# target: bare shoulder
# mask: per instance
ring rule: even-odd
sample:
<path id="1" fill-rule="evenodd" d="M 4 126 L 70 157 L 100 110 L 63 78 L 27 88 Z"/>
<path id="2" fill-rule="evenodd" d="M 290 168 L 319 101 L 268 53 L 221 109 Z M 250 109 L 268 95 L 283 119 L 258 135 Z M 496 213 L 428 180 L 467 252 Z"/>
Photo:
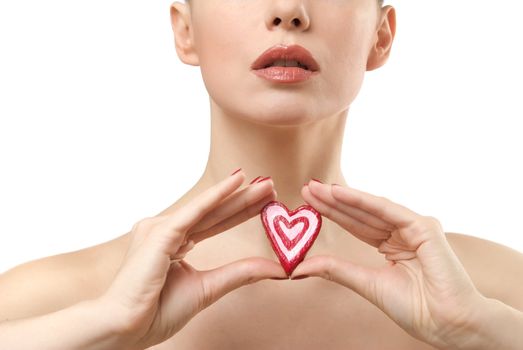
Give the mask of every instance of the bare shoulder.
<path id="1" fill-rule="evenodd" d="M 76 251 L 51 256 L 27 262 L 12 268 L 0 275 L 0 322 L 7 320 L 36 316 L 56 311 L 70 306 L 83 300 L 95 298 L 103 293 L 116 273 L 124 254 L 122 236 L 114 240 Z"/>
<path id="2" fill-rule="evenodd" d="M 481 238 L 463 234 L 446 232 L 447 240 L 467 271 L 477 288 L 484 296 L 497 299 L 517 309 L 523 311 L 523 279 L 523 254 L 507 246 Z"/>

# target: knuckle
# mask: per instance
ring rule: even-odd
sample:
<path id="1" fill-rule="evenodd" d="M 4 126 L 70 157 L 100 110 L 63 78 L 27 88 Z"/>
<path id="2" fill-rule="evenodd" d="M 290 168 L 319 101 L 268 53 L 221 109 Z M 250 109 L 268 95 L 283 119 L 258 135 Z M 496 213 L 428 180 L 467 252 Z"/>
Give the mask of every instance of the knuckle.
<path id="1" fill-rule="evenodd" d="M 441 225 L 438 219 L 434 217 L 430 216 L 420 216 L 417 220 L 413 221 L 411 225 L 408 227 L 406 232 L 413 237 L 418 237 L 418 239 L 423 240 L 428 239 L 433 236 L 434 233 L 443 232 Z"/>
<path id="2" fill-rule="evenodd" d="M 436 218 L 432 216 L 424 216 L 424 220 L 427 226 L 434 229 L 441 229 L 441 225 L 440 221 Z"/>
<path id="3" fill-rule="evenodd" d="M 390 206 L 391 201 L 387 198 L 383 196 L 377 196 L 376 199 L 378 203 L 380 203 L 376 210 L 377 212 L 376 214 L 379 216 L 383 216 L 386 214 L 387 208 L 391 207 Z"/>
<path id="4" fill-rule="evenodd" d="M 425 218 L 423 217 L 419 217 L 417 220 L 413 221 L 409 228 L 410 228 L 410 231 L 414 234 L 418 234 L 426 230 L 427 222 Z"/>
<path id="5" fill-rule="evenodd" d="M 148 228 L 151 225 L 154 218 L 155 217 L 145 217 L 135 223 L 132 228 L 132 231 L 141 231 Z"/>
<path id="6" fill-rule="evenodd" d="M 245 261 L 239 266 L 241 266 L 243 279 L 244 284 L 251 284 L 255 282 L 256 281 L 256 277 L 254 273 L 256 268 L 252 261 Z"/>
<path id="7" fill-rule="evenodd" d="M 333 274 L 335 267 L 335 259 L 332 257 L 326 257 L 323 261 L 322 271 L 324 279 L 331 281 L 333 280 Z"/>

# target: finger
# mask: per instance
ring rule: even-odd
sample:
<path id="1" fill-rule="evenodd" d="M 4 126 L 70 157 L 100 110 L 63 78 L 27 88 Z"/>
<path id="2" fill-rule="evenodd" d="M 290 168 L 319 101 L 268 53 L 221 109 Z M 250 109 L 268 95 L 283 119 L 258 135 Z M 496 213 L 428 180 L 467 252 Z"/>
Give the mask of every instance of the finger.
<path id="1" fill-rule="evenodd" d="M 392 224 L 377 217 L 359 208 L 347 205 L 333 196 L 331 190 L 332 185 L 324 184 L 311 180 L 310 179 L 308 186 L 312 194 L 331 206 L 336 208 L 339 211 L 344 213 L 361 222 L 365 222 L 369 225 L 382 230 L 391 231 L 395 228 Z"/>
<path id="2" fill-rule="evenodd" d="M 202 272 L 202 282 L 204 293 L 204 307 L 207 307 L 224 295 L 244 285 L 251 284 L 264 279 L 273 278 L 286 279 L 287 275 L 279 263 L 265 258 L 257 257 L 253 258 L 248 258 L 233 262 L 212 270 Z"/>
<path id="3" fill-rule="evenodd" d="M 254 216 L 259 214 L 263 207 L 269 202 L 276 198 L 276 192 L 273 190 L 269 195 L 259 200 L 259 201 L 244 209 L 234 215 L 203 231 L 197 232 L 191 234 L 191 240 L 197 243 L 205 239 L 213 236 L 217 234 L 225 231 L 233 227 L 238 225 Z"/>
<path id="4" fill-rule="evenodd" d="M 331 190 L 333 197 L 347 205 L 359 208 L 389 223 L 398 227 L 406 227 L 416 220 L 420 215 L 401 205 L 393 202 L 384 197 L 380 197 L 348 187 L 345 187 L 338 185 L 331 186 Z"/>
<path id="5" fill-rule="evenodd" d="M 183 259 L 188 252 L 194 248 L 195 244 L 196 243 L 192 240 L 189 240 L 185 245 L 181 246 L 174 256 L 171 258 L 176 259 Z"/>
<path id="6" fill-rule="evenodd" d="M 165 222 L 166 225 L 179 232 L 186 232 L 211 210 L 232 193 L 242 184 L 245 179 L 245 174 L 240 170 L 239 172 L 226 178 L 199 194 L 188 203 L 177 210 L 174 214 L 169 216 Z"/>
<path id="7" fill-rule="evenodd" d="M 327 256 L 319 255 L 308 258 L 301 262 L 291 274 L 291 279 L 299 278 L 301 276 L 313 276 L 320 277 L 347 287 L 351 289 L 376 305 L 376 296 L 374 292 L 374 282 L 377 278 L 378 270 L 361 266 L 350 262 L 342 260 L 332 256 Z"/>
<path id="8" fill-rule="evenodd" d="M 271 194 L 273 190 L 274 185 L 273 181 L 270 179 L 259 183 L 255 183 L 231 195 L 227 198 L 216 208 L 203 217 L 200 221 L 190 228 L 189 233 L 203 231 L 234 215 L 235 214 L 256 203 L 261 199 Z"/>
<path id="9" fill-rule="evenodd" d="M 316 197 L 311 194 L 308 186 L 304 186 L 302 190 L 302 196 L 304 200 L 316 209 L 323 215 L 335 222 L 348 231 L 354 236 L 372 246 L 377 247 L 381 244 L 382 240 L 387 238 L 390 234 L 389 232 L 377 229 L 359 221 L 351 217 L 324 203 Z"/>

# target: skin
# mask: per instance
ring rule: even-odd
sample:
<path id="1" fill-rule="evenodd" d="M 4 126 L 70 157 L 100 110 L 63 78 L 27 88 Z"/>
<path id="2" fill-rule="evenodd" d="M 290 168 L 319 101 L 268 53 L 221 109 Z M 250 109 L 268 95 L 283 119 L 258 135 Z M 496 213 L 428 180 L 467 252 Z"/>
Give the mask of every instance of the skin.
<path id="1" fill-rule="evenodd" d="M 350 188 L 341 172 L 340 161 L 345 123 L 351 104 L 359 92 L 365 73 L 385 65 L 392 47 L 396 25 L 394 8 L 366 0 L 338 1 L 192 0 L 190 4 L 172 3 L 171 16 L 176 52 L 184 64 L 200 66 L 211 104 L 211 146 L 207 165 L 201 177 L 185 195 L 154 217 L 143 220 L 123 236 L 91 248 L 30 263 L 14 269 L 0 279 L 0 289 L 8 296 L 0 306 L 3 318 L 20 318 L 44 314 L 73 305 L 80 300 L 101 298 L 105 305 L 119 305 L 104 316 L 124 315 L 128 322 L 122 328 L 141 337 L 125 341 L 157 349 L 204 349 L 329 348 L 403 349 L 466 348 L 510 348 L 513 344 L 504 341 L 503 322 L 519 325 L 523 285 L 519 280 L 523 264 L 523 256 L 510 248 L 469 236 L 444 232 L 437 218 L 421 215 L 385 198 Z M 314 206 L 325 217 L 321 232 L 304 262 L 297 267 L 293 276 L 302 279 L 274 281 L 270 277 L 283 277 L 257 216 L 262 204 L 275 197 L 292 209 L 306 202 Z M 297 43 L 309 49 L 320 65 L 320 74 L 304 84 L 283 87 L 266 82 L 250 72 L 250 65 L 266 48 L 278 43 Z M 210 190 L 219 184 L 244 195 L 220 206 Z M 245 179 L 250 180 L 260 175 L 273 177 L 263 183 L 239 188 Z M 214 297 L 204 296 L 201 280 L 214 281 Z M 217 230 L 205 231 L 238 212 L 245 214 Z M 500 300 L 498 318 L 477 311 L 494 309 L 491 299 Z M 178 269 L 169 269 L 169 258 L 183 258 Z M 30 276 L 39 289 L 20 287 Z M 244 169 L 225 186 L 232 169 Z M 248 210 L 246 196 L 257 205 L 257 210 Z M 148 236 L 163 244 L 143 244 Z M 491 316 L 499 330 L 486 327 Z"/>
<path id="2" fill-rule="evenodd" d="M 249 179 L 261 175 L 272 176 L 281 200 L 293 206 L 303 202 L 300 193 L 301 185 L 314 176 L 326 182 L 346 183 L 340 168 L 340 157 L 346 119 L 350 105 L 360 89 L 365 71 L 376 69 L 385 63 L 389 55 L 395 30 L 395 11 L 390 5 L 380 10 L 375 2 L 366 0 L 350 1 L 307 2 L 297 1 L 275 4 L 263 1 L 191 1 L 191 7 L 175 2 L 170 9 L 177 53 L 181 61 L 187 64 L 200 66 L 204 82 L 210 96 L 212 125 L 210 153 L 206 169 L 194 188 L 196 193 L 221 179 L 232 168 L 243 167 Z M 272 86 L 250 72 L 250 65 L 266 48 L 278 43 L 297 43 L 309 49 L 320 65 L 323 72 L 312 81 L 299 87 Z M 300 20 L 299 27 L 291 23 L 294 16 Z M 284 20 L 278 24 L 272 23 L 275 16 Z M 340 44 L 339 36 L 346 38 Z M 244 13 L 253 13 L 247 18 Z"/>

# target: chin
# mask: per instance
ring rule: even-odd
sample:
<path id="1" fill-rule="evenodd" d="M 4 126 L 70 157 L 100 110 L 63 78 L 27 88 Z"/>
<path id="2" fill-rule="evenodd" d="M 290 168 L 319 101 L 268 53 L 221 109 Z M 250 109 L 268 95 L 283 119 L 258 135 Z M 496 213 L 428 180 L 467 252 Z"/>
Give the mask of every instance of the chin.
<path id="1" fill-rule="evenodd" d="M 245 121 L 267 126 L 297 126 L 307 124 L 318 120 L 329 115 L 331 111 L 323 111 L 318 107 L 330 107 L 323 104 L 320 106 L 317 100 L 304 96 L 283 96 L 276 94 L 270 94 L 261 96 L 227 95 L 219 94 L 213 99 L 226 115 L 234 116 Z"/>
<path id="2" fill-rule="evenodd" d="M 319 117 L 310 114 L 302 108 L 279 108 L 275 105 L 274 108 L 264 110 L 263 112 L 248 116 L 249 121 L 250 121 L 269 126 L 297 126 L 309 123 L 313 121 Z"/>
<path id="3" fill-rule="evenodd" d="M 284 97 L 273 95 L 268 99 L 264 98 L 260 98 L 253 101 L 252 105 L 245 107 L 249 109 L 249 115 L 248 119 L 261 124 L 276 126 L 296 126 L 312 122 L 320 117 L 312 111 L 318 111 L 317 102 L 309 98 L 297 97 L 299 98 Z"/>

